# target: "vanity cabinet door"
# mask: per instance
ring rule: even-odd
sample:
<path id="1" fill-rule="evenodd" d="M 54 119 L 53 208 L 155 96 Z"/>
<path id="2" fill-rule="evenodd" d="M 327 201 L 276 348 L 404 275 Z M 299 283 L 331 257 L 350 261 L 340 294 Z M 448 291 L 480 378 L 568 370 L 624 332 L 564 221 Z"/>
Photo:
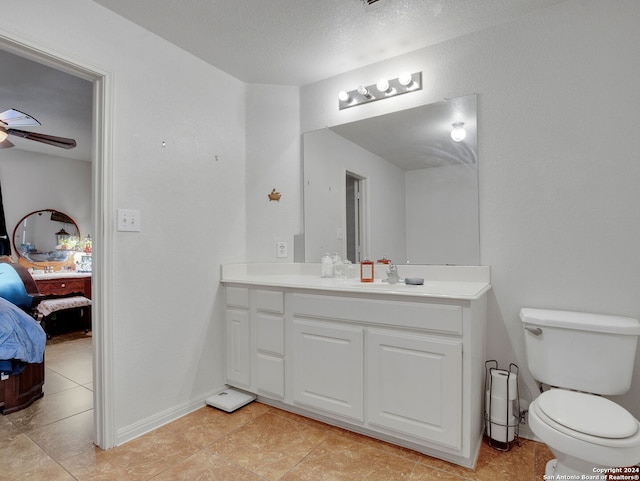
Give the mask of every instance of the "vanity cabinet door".
<path id="1" fill-rule="evenodd" d="M 295 402 L 359 421 L 363 421 L 363 390 L 364 374 L 363 345 L 364 331 L 362 327 L 328 322 L 293 318 L 293 397 Z"/>
<path id="2" fill-rule="evenodd" d="M 428 336 L 417 333 L 371 328 L 367 329 L 367 421 L 372 427 L 378 426 L 458 449 L 461 447 L 462 371 L 462 341 Z"/>
<path id="3" fill-rule="evenodd" d="M 226 314 L 226 373 L 227 383 L 234 386 L 248 388 L 250 385 L 250 329 L 249 314 L 248 310 L 232 309 L 227 309 Z"/>

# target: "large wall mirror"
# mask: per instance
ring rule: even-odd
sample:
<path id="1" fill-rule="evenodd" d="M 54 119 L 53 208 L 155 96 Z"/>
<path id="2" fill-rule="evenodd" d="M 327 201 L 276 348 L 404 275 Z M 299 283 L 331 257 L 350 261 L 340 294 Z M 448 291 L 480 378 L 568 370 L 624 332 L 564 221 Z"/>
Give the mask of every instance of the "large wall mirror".
<path id="1" fill-rule="evenodd" d="M 69 215 L 53 209 L 44 209 L 27 214 L 17 224 L 13 233 L 13 244 L 20 263 L 32 267 L 40 268 L 46 266 L 56 266 L 60 268 L 63 264 L 72 263 L 72 257 L 77 251 L 76 247 L 80 239 L 80 232 L 77 224 Z"/>
<path id="2" fill-rule="evenodd" d="M 478 265 L 480 261 L 478 202 L 478 180 L 476 95 L 474 94 L 310 132 L 303 134 L 304 228 L 305 262 L 318 262 L 323 254 L 336 252 L 354 263 L 365 257 L 375 260 L 385 257 L 395 263 L 466 265 Z M 454 124 L 463 128 L 466 135 L 461 141 L 452 139 Z"/>

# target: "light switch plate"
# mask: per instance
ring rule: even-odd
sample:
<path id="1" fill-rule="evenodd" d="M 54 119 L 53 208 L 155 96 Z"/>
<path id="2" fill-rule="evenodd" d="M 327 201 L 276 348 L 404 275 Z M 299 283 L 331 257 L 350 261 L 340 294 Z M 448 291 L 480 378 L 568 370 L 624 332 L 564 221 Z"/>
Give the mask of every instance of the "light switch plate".
<path id="1" fill-rule="evenodd" d="M 117 209 L 117 231 L 133 232 L 137 232 L 141 231 L 140 226 L 141 214 L 139 210 L 127 209 Z"/>

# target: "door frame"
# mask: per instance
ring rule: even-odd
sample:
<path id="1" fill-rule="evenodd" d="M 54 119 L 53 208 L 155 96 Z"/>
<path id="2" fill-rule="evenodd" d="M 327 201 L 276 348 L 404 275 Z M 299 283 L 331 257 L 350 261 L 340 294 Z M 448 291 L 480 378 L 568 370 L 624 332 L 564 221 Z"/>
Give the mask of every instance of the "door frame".
<path id="1" fill-rule="evenodd" d="M 113 363 L 113 331 L 111 323 L 113 280 L 112 269 L 114 228 L 110 213 L 114 212 L 113 203 L 113 169 L 112 136 L 113 114 L 113 73 L 81 59 L 76 58 L 43 44 L 0 26 L 0 49 L 93 82 L 92 200 L 93 256 L 92 263 L 95 268 L 92 277 L 92 331 L 93 353 L 93 407 L 94 443 L 102 449 L 114 447 L 116 438 Z"/>

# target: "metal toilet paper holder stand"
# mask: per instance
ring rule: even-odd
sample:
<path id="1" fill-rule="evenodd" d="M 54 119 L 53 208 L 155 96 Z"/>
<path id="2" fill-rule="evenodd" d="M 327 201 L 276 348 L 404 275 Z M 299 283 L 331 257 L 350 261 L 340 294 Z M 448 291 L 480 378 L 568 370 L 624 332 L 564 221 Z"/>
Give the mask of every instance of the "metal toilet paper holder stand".
<path id="1" fill-rule="evenodd" d="M 484 410 L 485 432 L 489 439 L 489 445 L 495 449 L 502 451 L 508 451 L 513 443 L 520 445 L 519 438 L 519 427 L 523 414 L 520 409 L 520 398 L 518 384 L 518 366 L 511 362 L 507 370 L 499 369 L 497 360 L 490 360 L 485 362 L 485 406 Z M 499 405 L 496 395 L 501 389 L 506 395 L 504 406 Z M 515 394 L 512 393 L 511 384 L 515 385 Z M 503 413 L 504 417 L 498 415 Z M 494 377 L 499 380 L 494 381 Z M 502 382 L 506 383 L 501 386 Z"/>

